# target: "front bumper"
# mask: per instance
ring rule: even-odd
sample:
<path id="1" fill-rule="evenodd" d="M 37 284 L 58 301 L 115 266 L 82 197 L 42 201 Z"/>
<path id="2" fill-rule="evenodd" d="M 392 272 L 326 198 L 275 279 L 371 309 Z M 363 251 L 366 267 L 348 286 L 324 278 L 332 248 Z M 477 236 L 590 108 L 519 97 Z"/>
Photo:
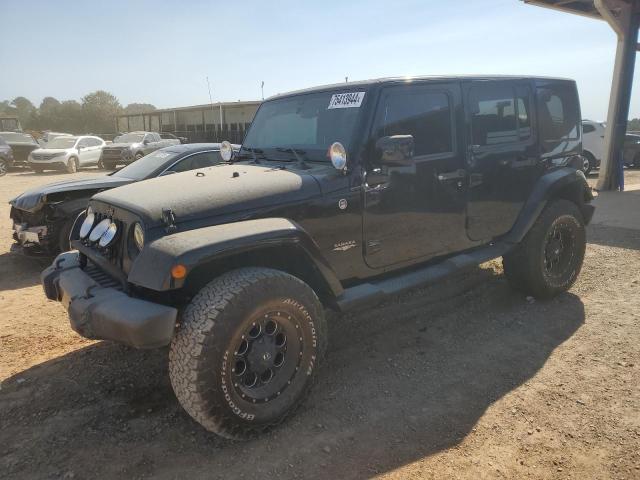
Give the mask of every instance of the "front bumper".
<path id="1" fill-rule="evenodd" d="M 109 340 L 139 348 L 157 348 L 169 344 L 174 332 L 177 316 L 177 309 L 132 297 L 114 287 L 104 287 L 87 274 L 81 265 L 78 251 L 71 251 L 59 255 L 54 261 L 52 265 L 42 272 L 41 280 L 47 298 L 62 302 L 68 310 L 71 327 L 84 338 Z"/>
<path id="2" fill-rule="evenodd" d="M 35 167 L 48 168 L 52 168 L 59 169 L 66 168 L 68 162 L 68 158 L 64 156 L 56 157 L 49 160 L 37 160 L 29 159 L 27 162 L 27 166 L 31 168 Z"/>
<path id="3" fill-rule="evenodd" d="M 22 224 L 14 224 L 14 232 L 13 237 L 21 246 L 26 247 L 41 245 L 41 238 L 47 235 L 48 229 L 45 225 L 29 227 Z"/>

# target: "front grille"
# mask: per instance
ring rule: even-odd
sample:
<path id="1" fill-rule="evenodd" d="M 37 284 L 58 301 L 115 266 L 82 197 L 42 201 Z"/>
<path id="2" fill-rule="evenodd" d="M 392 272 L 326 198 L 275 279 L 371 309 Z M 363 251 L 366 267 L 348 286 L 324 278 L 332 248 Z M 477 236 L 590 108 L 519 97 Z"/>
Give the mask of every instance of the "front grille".
<path id="1" fill-rule="evenodd" d="M 104 148 L 102 152 L 103 158 L 109 158 L 120 159 L 123 151 L 123 149 L 112 149 Z"/>
<path id="2" fill-rule="evenodd" d="M 13 153 L 14 161 L 19 162 L 26 162 L 30 153 L 37 148 L 40 148 L 37 146 L 29 146 L 15 145 L 11 145 Z"/>
<path id="3" fill-rule="evenodd" d="M 32 158 L 35 160 L 50 160 L 56 156 L 55 154 L 32 154 Z"/>
<path id="4" fill-rule="evenodd" d="M 112 277 L 100 269 L 100 268 L 89 261 L 84 269 L 84 272 L 89 275 L 92 279 L 102 287 L 107 288 L 114 288 L 122 291 L 122 287 L 121 283 L 112 278 Z"/>

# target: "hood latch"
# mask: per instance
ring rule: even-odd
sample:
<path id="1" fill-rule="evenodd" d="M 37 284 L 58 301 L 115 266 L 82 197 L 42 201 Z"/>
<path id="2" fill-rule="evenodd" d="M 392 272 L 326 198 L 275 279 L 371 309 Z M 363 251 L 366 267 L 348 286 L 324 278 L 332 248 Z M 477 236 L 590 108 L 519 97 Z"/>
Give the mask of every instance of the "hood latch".
<path id="1" fill-rule="evenodd" d="M 174 212 L 170 209 L 162 209 L 162 219 L 165 226 L 165 230 L 168 234 L 177 231 L 176 218 Z"/>

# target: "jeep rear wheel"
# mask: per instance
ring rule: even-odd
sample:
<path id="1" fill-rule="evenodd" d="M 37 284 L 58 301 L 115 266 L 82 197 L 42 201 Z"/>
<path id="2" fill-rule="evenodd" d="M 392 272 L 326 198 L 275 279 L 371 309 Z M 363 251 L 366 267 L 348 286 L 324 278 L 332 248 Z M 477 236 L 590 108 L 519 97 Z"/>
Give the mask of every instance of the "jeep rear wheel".
<path id="1" fill-rule="evenodd" d="M 169 359 L 169 373 L 174 391 L 183 408 L 198 422 L 208 430 L 228 438 L 245 439 L 260 433 L 282 422 L 301 402 L 309 390 L 326 348 L 326 326 L 322 306 L 312 289 L 302 281 L 284 272 L 263 268 L 243 268 L 222 275 L 205 286 L 193 299 L 183 313 L 180 327 L 171 344 Z"/>
<path id="2" fill-rule="evenodd" d="M 503 257 L 504 272 L 510 283 L 515 289 L 538 298 L 549 298 L 567 290 L 573 285 L 582 267 L 586 245 L 586 236 L 583 218 L 577 206 L 568 200 L 555 200 L 546 207 L 524 239 L 516 249 Z"/>

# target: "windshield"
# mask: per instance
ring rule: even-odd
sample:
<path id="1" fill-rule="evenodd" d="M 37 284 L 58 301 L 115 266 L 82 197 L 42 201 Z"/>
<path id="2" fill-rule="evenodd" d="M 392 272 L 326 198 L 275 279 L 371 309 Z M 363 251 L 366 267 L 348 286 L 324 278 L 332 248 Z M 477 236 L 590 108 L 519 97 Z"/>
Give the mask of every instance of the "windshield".
<path id="1" fill-rule="evenodd" d="M 0 135 L 4 140 L 8 142 L 23 143 L 35 143 L 35 140 L 30 135 L 21 133 L 16 133 L 8 132 L 6 133 L 1 133 Z"/>
<path id="2" fill-rule="evenodd" d="M 113 173 L 113 176 L 137 180 L 141 180 L 145 179 L 158 170 L 164 169 L 172 164 L 179 155 L 179 153 L 170 151 L 158 150 L 144 157 Z"/>
<path id="3" fill-rule="evenodd" d="M 360 112 L 365 92 L 333 91 L 301 95 L 268 101 L 258 110 L 241 150 L 250 149 L 264 152 L 267 158 L 282 158 L 284 149 L 296 148 L 296 153 L 308 160 L 317 161 L 328 161 L 327 152 L 330 145 L 335 142 L 341 142 L 348 150 Z"/>
<path id="4" fill-rule="evenodd" d="M 53 149 L 65 149 L 74 147 L 74 146 L 78 138 L 72 137 L 63 137 L 59 136 L 51 140 L 46 144 L 46 148 Z"/>
<path id="5" fill-rule="evenodd" d="M 113 143 L 139 143 L 143 141 L 144 135 L 145 134 L 138 134 L 128 133 L 130 134 L 125 134 L 115 138 Z"/>

